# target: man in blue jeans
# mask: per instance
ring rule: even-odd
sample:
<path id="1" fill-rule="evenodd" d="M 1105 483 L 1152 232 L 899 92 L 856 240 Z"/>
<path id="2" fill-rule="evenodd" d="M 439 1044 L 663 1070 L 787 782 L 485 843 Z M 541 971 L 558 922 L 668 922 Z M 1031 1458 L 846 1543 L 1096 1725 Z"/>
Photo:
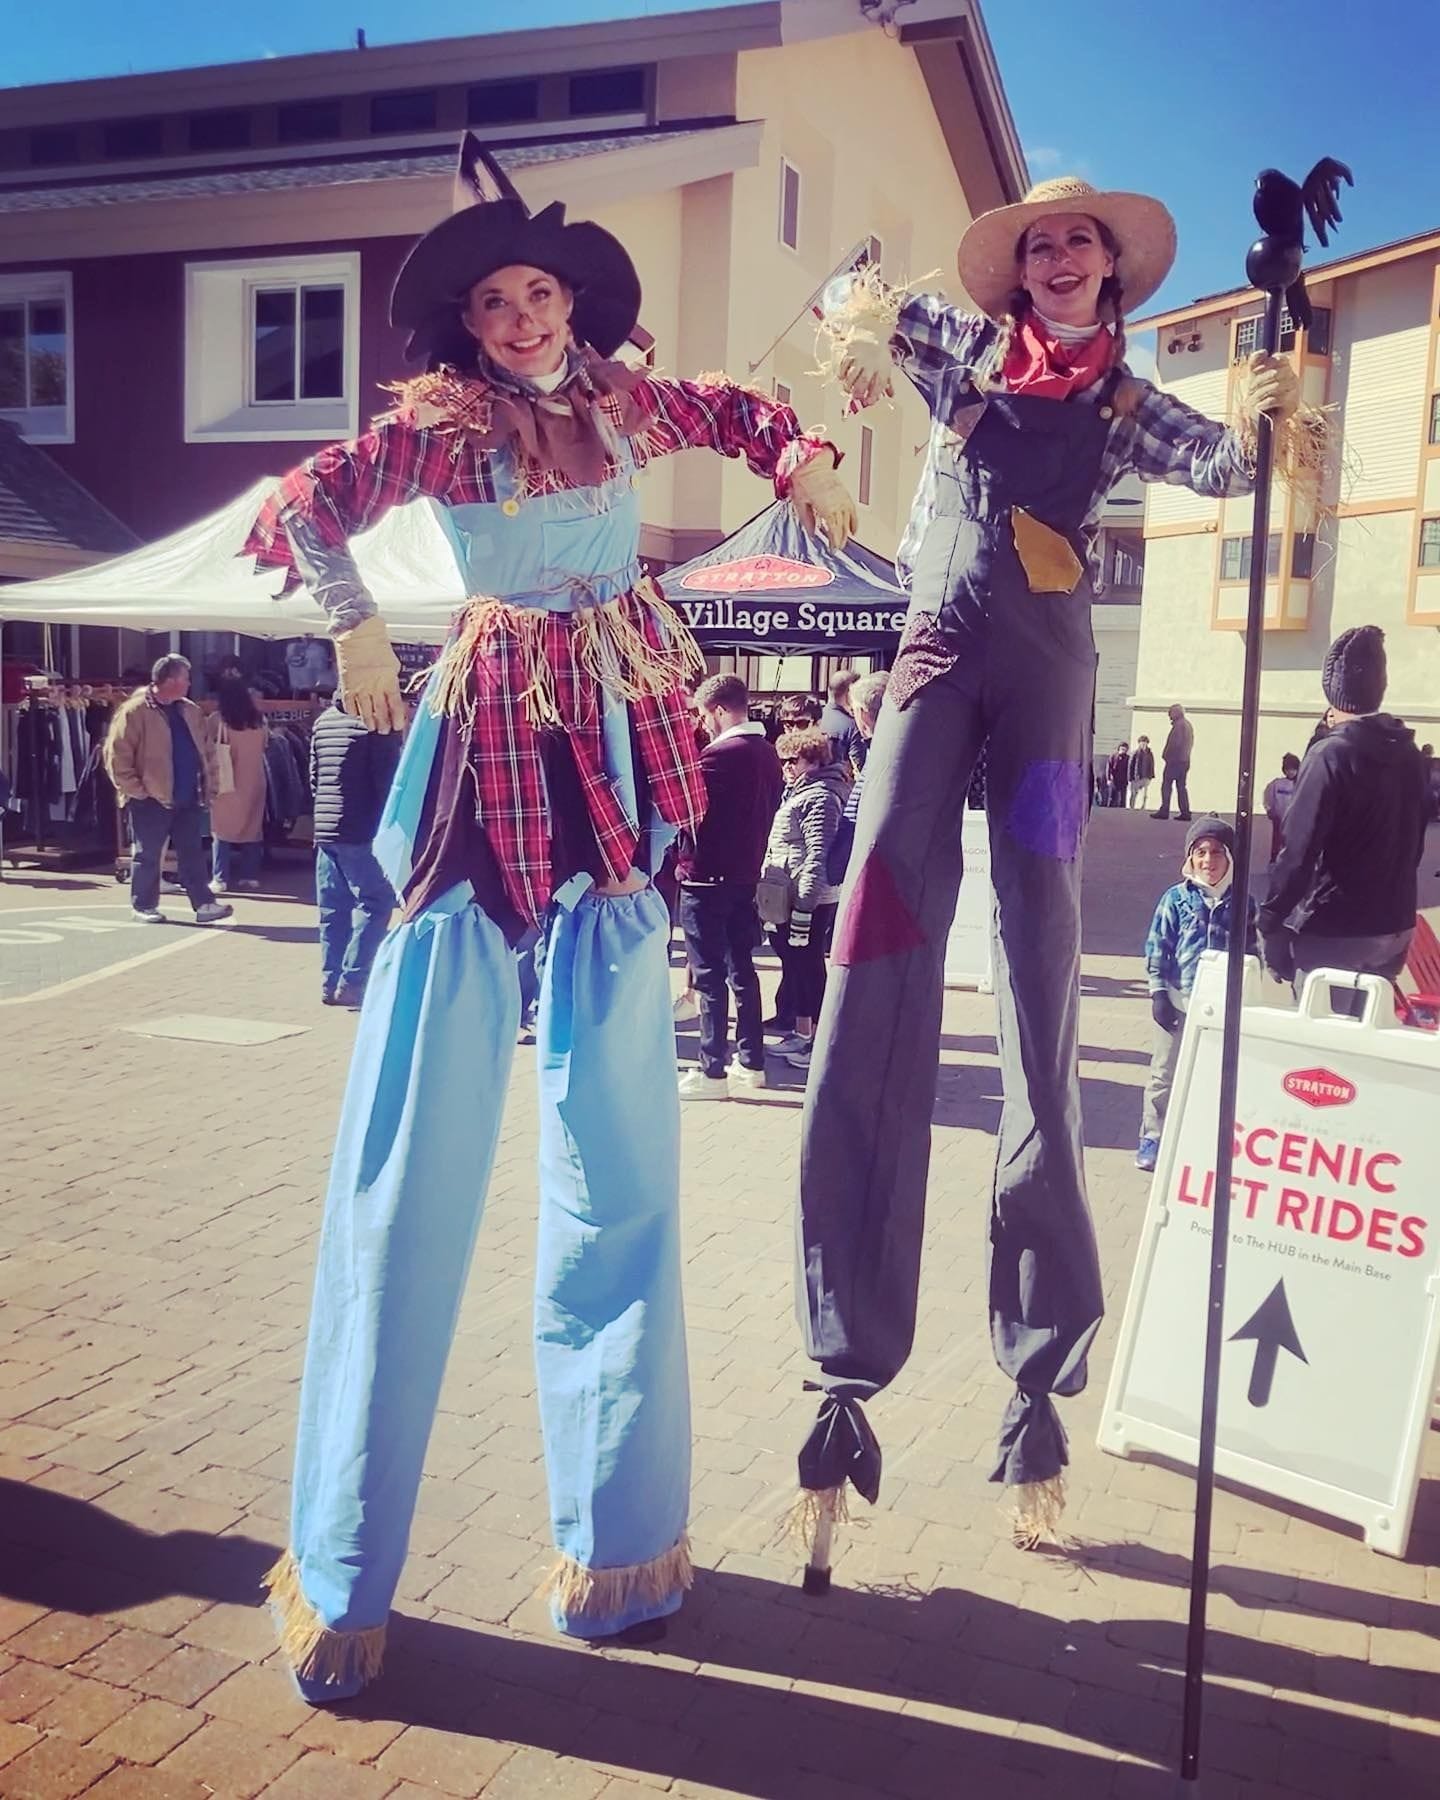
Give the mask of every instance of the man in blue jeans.
<path id="1" fill-rule="evenodd" d="M 175 851 L 178 876 L 200 924 L 209 925 L 232 916 L 231 905 L 217 901 L 209 882 L 203 846 L 207 807 L 218 786 L 214 743 L 200 708 L 188 698 L 192 666 L 184 656 L 171 654 L 154 663 L 150 685 L 139 688 L 118 708 L 105 745 L 105 767 L 126 811 L 134 844 L 131 877 L 131 902 L 137 920 L 162 925 L 167 917 L 159 908 L 162 863 L 167 839 Z"/>
<path id="2" fill-rule="evenodd" d="M 333 704 L 316 718 L 311 738 L 311 782 L 313 791 L 317 897 L 322 964 L 322 999 L 325 1004 L 360 1005 L 373 959 L 388 929 L 396 898 L 374 855 L 371 845 L 398 761 L 400 745 L 399 733 L 373 731 L 345 709 L 338 694 Z"/>

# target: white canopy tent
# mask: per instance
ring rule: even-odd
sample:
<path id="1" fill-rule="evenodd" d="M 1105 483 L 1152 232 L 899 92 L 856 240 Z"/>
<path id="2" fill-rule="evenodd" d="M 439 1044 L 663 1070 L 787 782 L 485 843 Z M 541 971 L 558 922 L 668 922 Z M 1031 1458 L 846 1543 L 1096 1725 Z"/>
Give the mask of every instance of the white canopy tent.
<path id="1" fill-rule="evenodd" d="M 116 627 L 150 631 L 190 630 L 232 632 L 276 640 L 311 635 L 324 630 L 324 614 L 302 588 L 280 599 L 281 571 L 259 571 L 238 553 L 275 479 L 265 477 L 219 511 L 174 534 L 113 559 L 73 572 L 0 587 L 0 625 L 12 621 Z M 456 560 L 431 502 L 420 501 L 392 510 L 372 529 L 351 540 L 362 577 L 397 641 L 438 644 L 445 640 L 453 613 L 466 598 Z"/>

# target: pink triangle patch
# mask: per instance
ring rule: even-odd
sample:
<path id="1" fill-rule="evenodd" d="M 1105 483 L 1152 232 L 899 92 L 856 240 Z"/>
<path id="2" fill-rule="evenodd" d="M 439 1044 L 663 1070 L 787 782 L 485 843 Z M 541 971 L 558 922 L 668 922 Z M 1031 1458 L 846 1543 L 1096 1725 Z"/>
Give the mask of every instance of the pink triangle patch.
<path id="1" fill-rule="evenodd" d="M 842 914 L 832 948 L 831 961 L 840 966 L 851 966 L 920 948 L 927 940 L 924 933 L 916 923 L 887 864 L 873 850 L 866 860 Z"/>

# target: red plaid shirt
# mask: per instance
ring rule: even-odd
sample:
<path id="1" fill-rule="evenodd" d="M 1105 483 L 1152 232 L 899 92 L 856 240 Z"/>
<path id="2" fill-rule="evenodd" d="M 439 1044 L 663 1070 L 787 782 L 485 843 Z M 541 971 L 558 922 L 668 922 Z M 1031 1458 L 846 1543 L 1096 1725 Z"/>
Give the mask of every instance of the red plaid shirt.
<path id="1" fill-rule="evenodd" d="M 450 435 L 393 417 L 378 423 L 355 442 L 330 446 L 287 475 L 265 504 L 242 549 L 260 567 L 285 569 L 287 591 L 300 583 L 284 522 L 303 516 L 334 549 L 375 522 L 390 508 L 426 496 L 453 505 L 497 502 L 491 458 Z M 551 830 L 539 736 L 522 703 L 527 677 L 514 635 L 501 630 L 492 637 L 474 669 L 477 708 L 469 754 L 478 793 L 478 815 L 497 855 L 508 897 L 524 919 L 539 924 L 552 887 Z M 647 423 L 627 440 L 637 465 L 681 449 L 706 446 L 732 458 L 740 456 L 785 499 L 793 471 L 829 445 L 802 432 L 792 410 L 761 393 L 722 381 L 682 382 L 650 377 L 634 389 Z M 627 874 L 638 852 L 637 824 L 626 818 L 605 771 L 600 700 L 593 677 L 577 665 L 570 642 L 576 615 L 553 612 L 546 622 L 545 643 L 561 714 L 602 858 L 617 880 Z M 630 702 L 635 735 L 652 802 L 663 820 L 693 835 L 705 813 L 705 792 L 685 695 L 679 690 Z M 622 603 L 653 647 L 666 647 L 665 625 L 641 595 L 631 594 Z M 609 396 L 603 402 L 618 427 L 620 404 Z"/>

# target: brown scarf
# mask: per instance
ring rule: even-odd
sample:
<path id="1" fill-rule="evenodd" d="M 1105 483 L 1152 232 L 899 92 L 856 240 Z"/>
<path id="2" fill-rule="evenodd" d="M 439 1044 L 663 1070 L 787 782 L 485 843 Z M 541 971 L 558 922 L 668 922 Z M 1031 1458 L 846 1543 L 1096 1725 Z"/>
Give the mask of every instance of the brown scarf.
<path id="1" fill-rule="evenodd" d="M 583 488 L 598 484 L 619 459 L 619 438 L 643 431 L 648 419 L 635 393 L 644 375 L 619 362 L 603 360 L 591 350 L 570 350 L 566 380 L 548 394 L 486 364 L 482 374 L 466 377 L 447 367 L 391 386 L 398 402 L 389 419 L 411 415 L 420 426 L 454 436 L 456 453 L 464 442 L 487 454 L 510 444 L 521 467 L 525 486 L 540 491 L 562 484 Z M 618 429 L 602 403 L 611 397 L 621 412 Z"/>

